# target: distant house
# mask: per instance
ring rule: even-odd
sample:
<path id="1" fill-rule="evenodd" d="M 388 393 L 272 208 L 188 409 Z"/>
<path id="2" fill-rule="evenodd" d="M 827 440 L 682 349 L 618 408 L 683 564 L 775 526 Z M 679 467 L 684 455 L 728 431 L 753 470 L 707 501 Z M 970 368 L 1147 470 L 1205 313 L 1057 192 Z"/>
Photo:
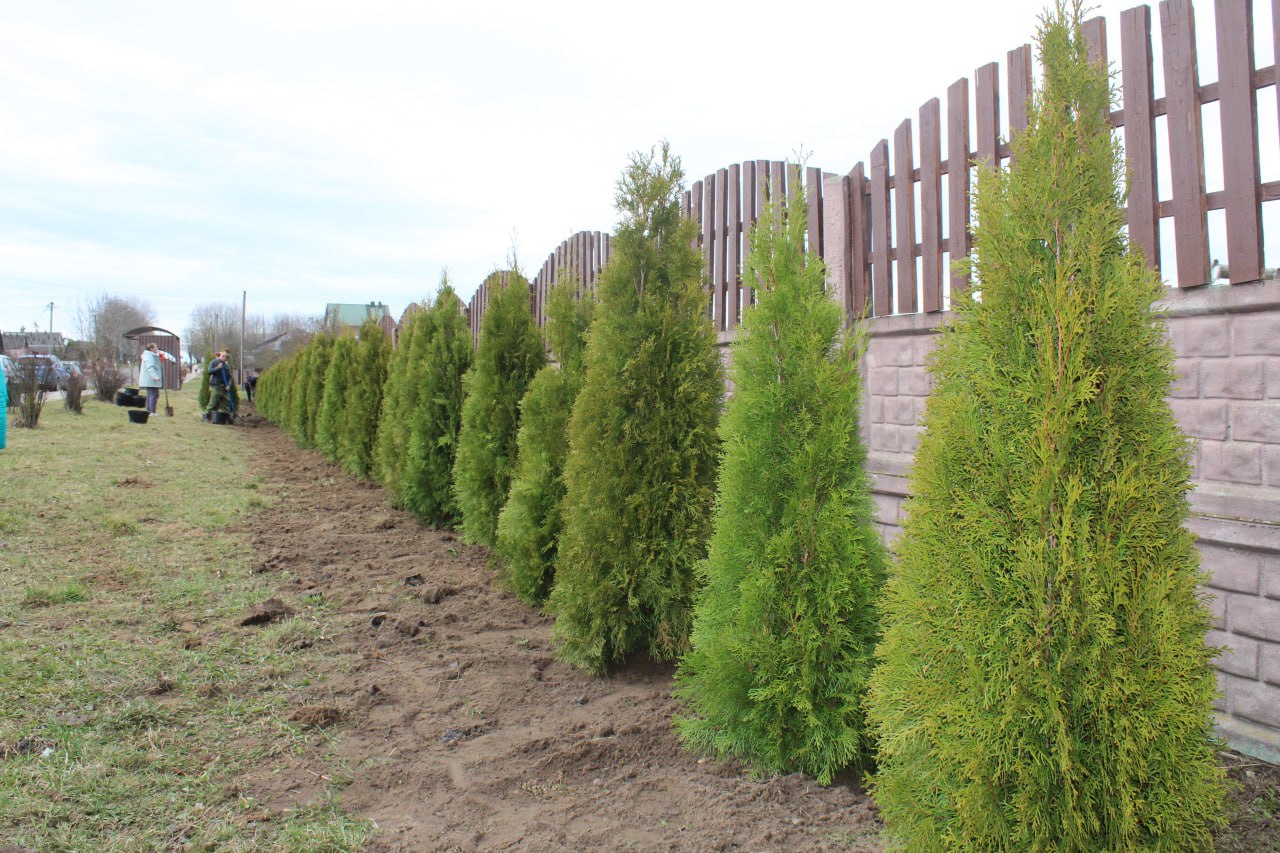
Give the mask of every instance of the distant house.
<path id="1" fill-rule="evenodd" d="M 395 326 L 388 306 L 380 302 L 370 302 L 362 304 L 330 303 L 326 305 L 323 321 L 323 329 L 330 333 L 336 333 L 347 327 L 357 328 L 368 320 L 375 320 L 386 330 Z"/>
<path id="2" fill-rule="evenodd" d="M 9 332 L 0 336 L 0 352 L 6 352 L 11 355 L 27 353 L 42 354 L 56 354 L 64 352 L 66 342 L 62 334 L 57 332 L 28 332 L 24 330 L 16 332 Z"/>

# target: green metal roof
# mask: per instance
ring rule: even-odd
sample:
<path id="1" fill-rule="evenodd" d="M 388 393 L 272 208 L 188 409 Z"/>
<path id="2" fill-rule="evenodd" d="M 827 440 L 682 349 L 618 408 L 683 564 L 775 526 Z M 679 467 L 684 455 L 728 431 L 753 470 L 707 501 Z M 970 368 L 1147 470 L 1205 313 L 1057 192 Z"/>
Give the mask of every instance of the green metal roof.
<path id="1" fill-rule="evenodd" d="M 362 304 L 330 303 L 326 305 L 324 317 L 325 325 L 331 328 L 336 328 L 342 326 L 359 326 L 369 318 L 377 321 L 390 314 L 388 306 L 380 302 L 371 302 Z"/>

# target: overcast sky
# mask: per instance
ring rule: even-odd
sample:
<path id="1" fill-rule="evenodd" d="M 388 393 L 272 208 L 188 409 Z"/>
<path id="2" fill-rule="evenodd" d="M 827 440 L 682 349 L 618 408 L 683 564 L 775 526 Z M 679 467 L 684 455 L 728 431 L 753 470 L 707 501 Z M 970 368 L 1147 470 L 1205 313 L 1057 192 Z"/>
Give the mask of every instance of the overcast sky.
<path id="1" fill-rule="evenodd" d="M 691 181 L 735 161 L 809 153 L 809 164 L 844 173 L 932 96 L 944 98 L 947 85 L 1033 37 L 1042 4 L 903 0 L 888 3 L 651 1 L 646 3 L 333 0 L 184 2 L 0 0 L 0 330 L 47 329 L 52 301 L 54 329 L 74 337 L 76 308 L 89 296 L 110 293 L 149 302 L 159 325 L 181 334 L 195 304 L 247 300 L 250 314 L 321 313 L 326 302 L 385 301 L 397 316 L 409 302 L 432 294 L 445 268 L 463 299 L 515 248 L 525 270 L 533 273 L 561 240 L 578 230 L 613 230 L 613 186 L 630 153 L 667 138 Z M 1196 10 L 1201 59 L 1213 57 L 1213 4 L 1200 0 Z M 1271 57 L 1270 4 L 1256 1 L 1258 52 Z M 1119 52 L 1119 11 L 1135 3 L 1104 2 L 1112 53 Z M 1275 130 L 1275 100 L 1263 98 L 1263 127 Z M 1208 164 L 1209 189 L 1220 188 L 1220 165 Z"/>

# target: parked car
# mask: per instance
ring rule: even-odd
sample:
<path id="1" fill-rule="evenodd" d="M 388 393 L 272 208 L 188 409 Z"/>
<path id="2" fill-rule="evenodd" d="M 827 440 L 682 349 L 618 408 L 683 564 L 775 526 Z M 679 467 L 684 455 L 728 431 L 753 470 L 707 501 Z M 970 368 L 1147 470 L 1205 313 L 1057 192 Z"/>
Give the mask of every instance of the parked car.
<path id="1" fill-rule="evenodd" d="M 40 354 L 19 355 L 17 361 L 21 367 L 31 364 L 35 365 L 38 371 L 38 380 L 40 389 L 46 391 L 64 390 L 71 373 L 56 356 Z"/>

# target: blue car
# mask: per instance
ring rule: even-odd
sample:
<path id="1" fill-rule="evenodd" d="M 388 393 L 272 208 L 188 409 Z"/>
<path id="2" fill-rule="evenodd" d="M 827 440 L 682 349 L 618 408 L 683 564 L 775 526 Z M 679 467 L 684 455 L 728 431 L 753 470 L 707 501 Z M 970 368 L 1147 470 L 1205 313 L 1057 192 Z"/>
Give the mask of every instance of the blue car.
<path id="1" fill-rule="evenodd" d="M 63 363 L 56 356 L 39 354 L 20 355 L 17 360 L 20 369 L 26 369 L 33 365 L 38 372 L 39 390 L 49 391 L 64 390 L 70 377 L 70 373 Z"/>

